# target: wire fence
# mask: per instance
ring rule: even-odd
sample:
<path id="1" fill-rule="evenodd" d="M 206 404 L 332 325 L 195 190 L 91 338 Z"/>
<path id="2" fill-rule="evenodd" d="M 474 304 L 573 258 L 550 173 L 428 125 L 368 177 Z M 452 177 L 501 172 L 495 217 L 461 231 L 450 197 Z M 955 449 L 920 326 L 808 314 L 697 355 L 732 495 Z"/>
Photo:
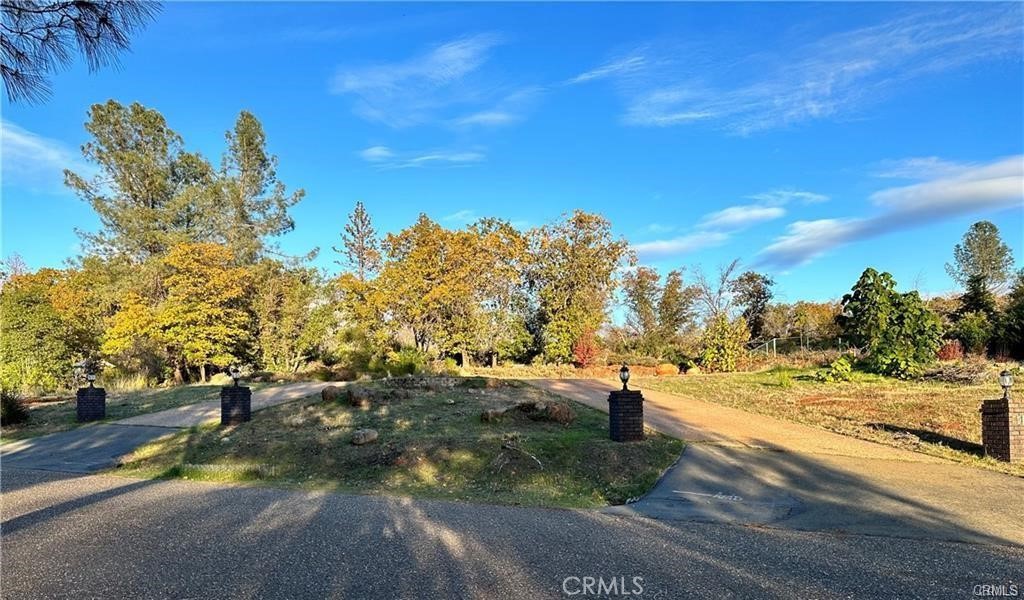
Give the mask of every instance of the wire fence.
<path id="1" fill-rule="evenodd" d="M 842 337 L 832 338 L 816 338 L 809 336 L 799 335 L 786 337 L 775 337 L 768 340 L 751 342 L 747 346 L 750 351 L 756 353 L 763 353 L 768 356 L 776 356 L 780 354 L 788 354 L 800 351 L 838 350 L 844 351 L 849 349 L 849 345 Z"/>

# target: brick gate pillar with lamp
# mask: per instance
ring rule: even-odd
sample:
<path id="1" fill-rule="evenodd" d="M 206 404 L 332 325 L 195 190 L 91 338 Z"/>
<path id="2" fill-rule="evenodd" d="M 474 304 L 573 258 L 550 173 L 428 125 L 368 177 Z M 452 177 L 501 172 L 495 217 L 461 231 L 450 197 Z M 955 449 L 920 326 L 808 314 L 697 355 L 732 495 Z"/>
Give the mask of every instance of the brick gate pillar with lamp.
<path id="1" fill-rule="evenodd" d="M 620 442 L 642 441 L 644 437 L 643 408 L 643 398 L 640 390 L 629 390 L 627 386 L 630 375 L 628 367 L 624 364 L 618 373 L 623 386 L 621 390 L 612 391 L 609 396 L 609 421 L 610 437 L 613 441 Z"/>
<path id="2" fill-rule="evenodd" d="M 1010 390 L 1014 381 L 1013 375 L 1008 371 L 1003 371 L 998 378 L 1003 391 L 1003 399 L 984 401 L 981 408 L 983 446 L 986 455 L 1001 461 L 1010 462 L 1024 462 L 1024 399 L 1011 397 Z"/>

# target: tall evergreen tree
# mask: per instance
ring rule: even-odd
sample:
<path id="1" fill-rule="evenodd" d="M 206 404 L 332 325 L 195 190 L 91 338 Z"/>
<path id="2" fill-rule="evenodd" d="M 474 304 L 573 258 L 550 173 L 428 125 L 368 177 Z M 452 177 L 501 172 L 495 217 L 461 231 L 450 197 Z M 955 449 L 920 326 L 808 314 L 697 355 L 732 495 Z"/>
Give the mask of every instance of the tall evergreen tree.
<path id="1" fill-rule="evenodd" d="M 338 264 L 354 272 L 359 282 L 364 282 L 379 271 L 381 264 L 380 244 L 370 217 L 361 201 L 357 201 L 353 211 L 350 215 L 341 235 L 342 241 L 342 247 L 333 246 L 333 250 L 342 255 L 342 259 L 334 261 Z"/>
<path id="2" fill-rule="evenodd" d="M 209 193 L 215 183 L 213 170 L 202 156 L 183 151 L 181 137 L 170 128 L 160 113 L 135 102 L 129 106 L 111 100 L 91 106 L 86 127 L 93 139 L 82 147 L 84 157 L 97 165 L 99 173 L 91 181 L 69 170 L 65 171 L 65 183 L 95 210 L 103 226 L 98 233 L 79 233 L 93 251 L 109 255 L 122 255 L 138 263 L 161 254 L 176 243 L 211 240 L 215 230 L 211 220 L 215 217 L 215 197 Z"/>
<path id="3" fill-rule="evenodd" d="M 251 264 L 262 254 L 266 237 L 277 236 L 292 230 L 295 225 L 287 211 L 304 197 L 306 191 L 299 189 L 287 195 L 284 184 L 277 179 L 278 158 L 268 153 L 266 146 L 266 136 L 260 121 L 250 112 L 242 111 L 237 118 L 234 128 L 226 133 L 227 150 L 223 159 L 222 173 L 226 198 L 227 220 L 223 233 L 227 244 L 240 264 Z"/>
<path id="4" fill-rule="evenodd" d="M 972 276 L 979 276 L 984 279 L 990 290 L 997 291 L 1003 288 L 1012 272 L 1013 262 L 1011 250 L 1002 240 L 998 228 L 990 221 L 980 221 L 972 225 L 964 235 L 961 243 L 954 245 L 954 262 L 946 264 L 946 271 L 955 281 L 966 288 Z"/>
<path id="5" fill-rule="evenodd" d="M 1024 269 L 1020 269 L 1015 275 L 1011 289 L 1007 296 L 1007 304 L 999 322 L 999 328 L 998 339 L 1006 345 L 1006 349 L 1016 358 L 1024 358 Z"/>
<path id="6" fill-rule="evenodd" d="M 957 312 L 958 315 L 974 312 L 983 313 L 990 321 L 994 322 L 997 313 L 995 296 L 990 290 L 984 275 L 980 274 L 974 274 L 969 277 L 965 292 L 960 298 L 960 306 Z"/>

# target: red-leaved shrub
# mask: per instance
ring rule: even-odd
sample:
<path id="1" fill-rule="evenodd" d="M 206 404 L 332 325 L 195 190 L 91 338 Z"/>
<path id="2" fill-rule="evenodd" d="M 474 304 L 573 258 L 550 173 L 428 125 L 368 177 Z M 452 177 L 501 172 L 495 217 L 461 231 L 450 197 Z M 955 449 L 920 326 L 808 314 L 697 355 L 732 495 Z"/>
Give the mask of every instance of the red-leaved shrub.
<path id="1" fill-rule="evenodd" d="M 576 342 L 573 347 L 573 359 L 575 366 L 582 368 L 590 367 L 595 363 L 601 350 L 598 346 L 593 332 L 588 331 L 581 336 Z"/>
<path id="2" fill-rule="evenodd" d="M 958 360 L 963 358 L 964 354 L 963 348 L 960 340 L 955 339 L 953 340 L 947 340 L 941 347 L 938 352 L 938 360 Z"/>

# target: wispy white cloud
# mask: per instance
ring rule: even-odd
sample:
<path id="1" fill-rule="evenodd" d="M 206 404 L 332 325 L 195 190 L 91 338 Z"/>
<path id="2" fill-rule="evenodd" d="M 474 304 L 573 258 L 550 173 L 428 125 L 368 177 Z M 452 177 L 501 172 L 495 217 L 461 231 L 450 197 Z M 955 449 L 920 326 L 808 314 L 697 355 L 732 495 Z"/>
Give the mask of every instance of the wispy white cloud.
<path id="1" fill-rule="evenodd" d="M 634 244 L 633 248 L 641 259 L 654 259 L 675 256 L 723 244 L 729 239 L 729 235 L 725 233 L 712 231 L 700 231 L 666 240 L 658 240 Z"/>
<path id="2" fill-rule="evenodd" d="M 381 122 L 393 127 L 404 127 L 437 120 L 442 109 L 486 100 L 484 92 L 468 79 L 490 59 L 491 51 L 502 42 L 497 35 L 481 34 L 453 40 L 433 47 L 424 53 L 406 60 L 358 67 L 340 67 L 331 80 L 330 89 L 334 94 L 355 96 L 357 100 L 354 109 L 356 114 L 368 120 Z"/>
<path id="3" fill-rule="evenodd" d="M 646 231 L 653 233 L 668 233 L 677 230 L 678 226 L 661 223 L 653 223 L 646 226 Z"/>
<path id="4" fill-rule="evenodd" d="M 755 53 L 732 54 L 719 48 L 714 53 L 698 47 L 684 52 L 651 44 L 576 77 L 578 81 L 612 80 L 626 99 L 625 123 L 633 125 L 663 127 L 705 122 L 742 135 L 812 120 L 841 117 L 896 93 L 910 80 L 985 60 L 1007 57 L 1021 57 L 1019 5 L 992 4 L 939 8 L 906 8 L 898 17 L 875 25 L 822 36 L 797 45 L 783 46 L 773 54 Z"/>
<path id="5" fill-rule="evenodd" d="M 785 209 L 779 206 L 749 205 L 730 206 L 719 211 L 706 215 L 701 222 L 701 227 L 708 229 L 715 229 L 734 230 L 744 228 L 755 224 L 780 218 L 786 214 Z"/>
<path id="6" fill-rule="evenodd" d="M 871 195 L 870 200 L 882 210 L 874 216 L 859 218 L 839 218 L 793 222 L 784 233 L 760 252 L 759 263 L 786 268 L 804 264 L 834 249 L 850 243 L 956 216 L 1016 206 L 1024 207 L 1024 155 L 1017 155 L 982 165 L 952 169 L 953 174 L 912 185 L 883 189 Z"/>
<path id="7" fill-rule="evenodd" d="M 1024 194 L 1024 154 L 999 160 L 988 164 L 964 167 L 953 174 L 933 180 L 911 185 L 881 190 L 871 195 L 871 202 L 898 217 L 923 216 L 935 217 L 1019 204 Z"/>
<path id="8" fill-rule="evenodd" d="M 453 166 L 464 166 L 486 160 L 486 155 L 480 150 L 455 151 L 447 150 L 417 151 L 397 151 L 385 146 L 372 146 L 358 152 L 359 156 L 379 169 L 395 169 L 421 167 L 436 165 Z"/>
<path id="9" fill-rule="evenodd" d="M 640 255 L 661 257 L 690 252 L 704 248 L 724 244 L 737 232 L 761 223 L 779 219 L 787 214 L 785 205 L 792 202 L 799 202 L 805 204 L 822 202 L 828 199 L 826 195 L 795 189 L 780 189 L 748 196 L 760 202 L 753 204 L 735 205 L 704 215 L 690 233 L 667 239 L 650 241 L 633 246 Z M 660 223 L 647 225 L 647 232 L 658 234 L 680 231 L 681 227 Z"/>
<path id="10" fill-rule="evenodd" d="M 568 84 L 574 84 L 603 79 L 615 76 L 638 72 L 646 66 L 647 61 L 647 57 L 637 54 L 633 54 L 628 56 L 617 58 L 600 66 L 576 76 L 565 82 Z"/>
<path id="11" fill-rule="evenodd" d="M 494 126 L 510 124 L 520 120 L 520 116 L 512 113 L 499 110 L 486 110 L 472 113 L 456 119 L 455 124 L 463 126 L 481 125 L 482 126 Z"/>
<path id="12" fill-rule="evenodd" d="M 536 102 L 538 97 L 544 92 L 544 88 L 537 86 L 528 86 L 510 92 L 488 108 L 470 113 L 456 118 L 451 122 L 458 127 L 493 127 L 507 125 L 521 121 L 525 118 L 526 114 Z"/>
<path id="13" fill-rule="evenodd" d="M 477 220 L 477 213 L 471 209 L 464 209 L 445 216 L 440 219 L 444 222 L 447 222 L 461 224 L 466 224 Z"/>
<path id="14" fill-rule="evenodd" d="M 65 144 L 57 140 L 36 134 L 5 119 L 0 122 L 0 154 L 2 154 L 2 173 L 5 186 L 12 185 L 35 191 L 51 193 L 67 190 L 63 185 L 63 169 L 69 169 L 88 177 L 94 172 L 93 168 L 85 163 L 78 153 L 73 151 Z"/>
<path id="15" fill-rule="evenodd" d="M 825 202 L 829 200 L 829 196 L 823 194 L 801 190 L 793 189 L 778 189 L 747 196 L 751 199 L 756 200 L 769 205 L 775 206 L 784 205 L 792 202 L 796 202 L 804 204 L 815 204 Z"/>
<path id="16" fill-rule="evenodd" d="M 943 177 L 954 176 L 977 166 L 975 163 L 963 163 L 946 160 L 934 156 L 930 157 L 916 157 L 904 159 L 883 161 L 877 165 L 875 176 L 882 178 L 904 179 L 911 180 L 923 180 Z"/>
<path id="17" fill-rule="evenodd" d="M 371 162 L 382 162 L 394 158 L 395 154 L 391 149 L 385 146 L 372 146 L 360 151 L 359 154 L 364 160 Z"/>
<path id="18" fill-rule="evenodd" d="M 433 163 L 447 163 L 452 164 L 473 163 L 482 162 L 485 158 L 485 154 L 478 152 L 435 152 L 410 158 L 407 162 L 409 166 L 418 166 Z"/>

